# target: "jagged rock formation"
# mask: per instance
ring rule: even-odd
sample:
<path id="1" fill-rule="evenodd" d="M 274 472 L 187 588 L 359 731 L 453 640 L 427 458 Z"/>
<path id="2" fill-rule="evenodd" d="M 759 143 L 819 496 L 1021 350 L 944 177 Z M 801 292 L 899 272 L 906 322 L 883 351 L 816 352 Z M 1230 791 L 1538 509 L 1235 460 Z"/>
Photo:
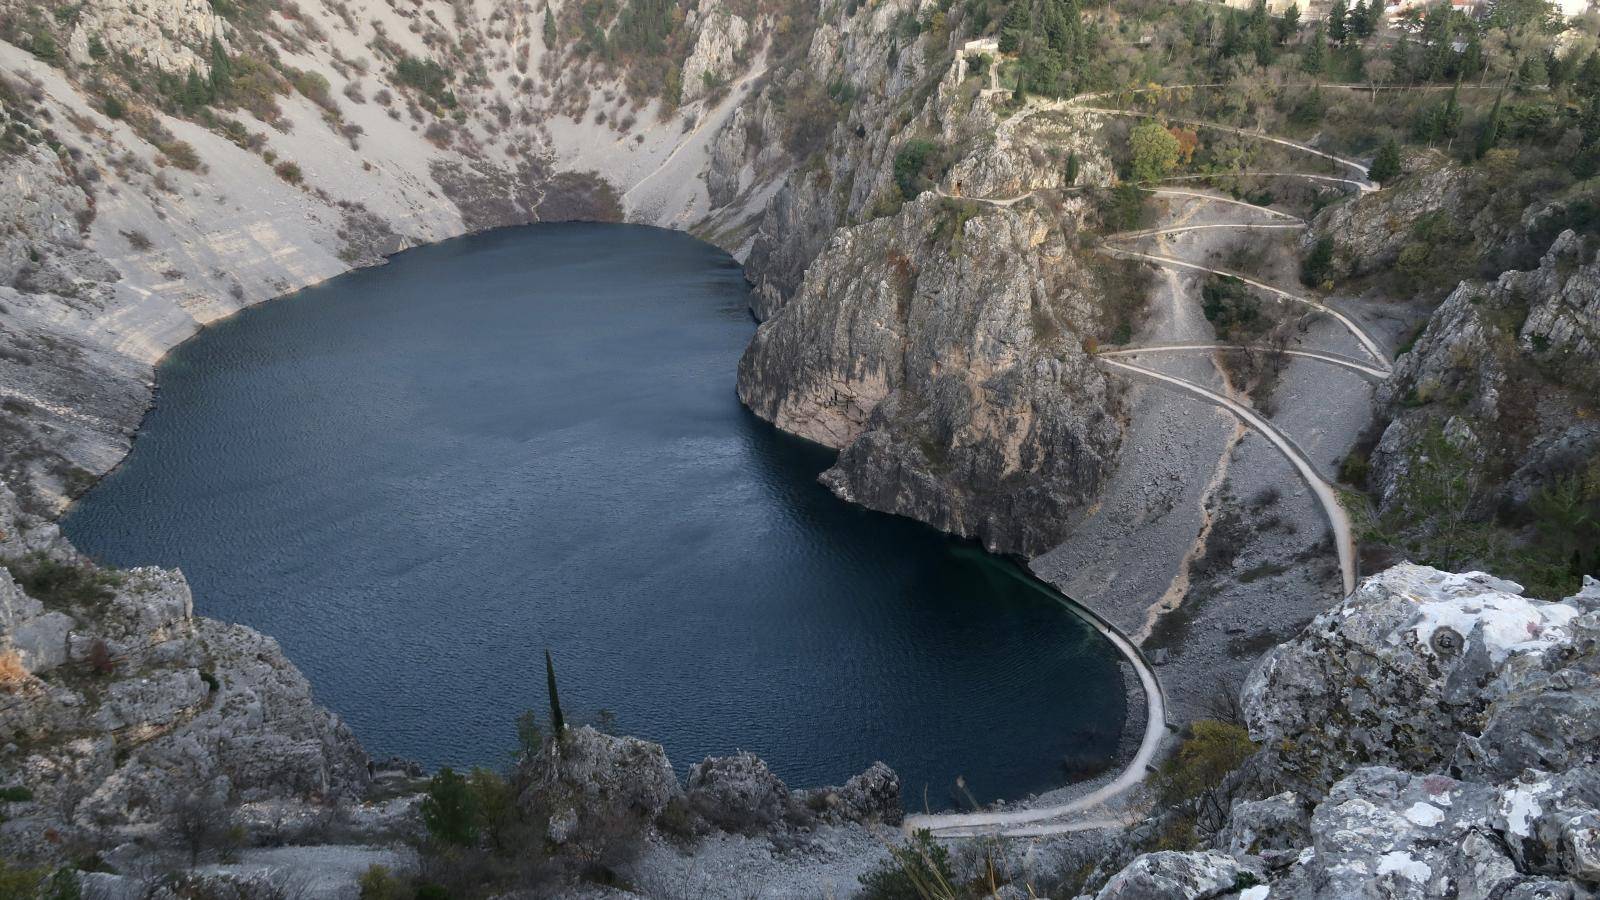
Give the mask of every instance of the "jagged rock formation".
<path id="1" fill-rule="evenodd" d="M 1463 457 L 1463 475 L 1471 480 L 1467 500 L 1476 516 L 1485 517 L 1502 508 L 1525 508 L 1540 489 L 1571 473 L 1582 474 L 1600 455 L 1600 421 L 1595 418 L 1595 399 L 1600 386 L 1600 252 L 1569 229 L 1557 237 L 1534 270 L 1506 272 L 1493 282 L 1463 281 L 1436 310 L 1411 351 L 1401 357 L 1379 397 L 1392 419 L 1373 454 L 1372 486 L 1384 507 L 1399 501 L 1407 471 L 1420 457 L 1430 430 L 1439 432 Z"/>
<path id="2" fill-rule="evenodd" d="M 897 207 L 905 186 L 895 158 L 915 140 L 949 159 L 940 184 L 949 194 L 1012 198 L 1061 187 L 1067 154 L 1079 153 L 1081 183 L 1106 182 L 1111 168 L 1093 139 L 1098 127 L 1075 113 L 1002 123 L 989 103 L 977 100 L 980 80 L 927 71 L 926 34 L 905 49 L 887 83 L 868 82 L 853 61 L 894 43 L 892 3 L 818 31 L 811 60 L 832 61 L 827 83 L 858 90 L 847 119 L 835 128 L 817 167 L 796 171 L 767 208 L 749 258 L 754 310 L 764 323 L 740 364 L 739 395 L 752 410 L 787 431 L 841 450 L 840 462 L 822 478 L 840 496 L 873 508 L 909 516 L 1008 552 L 1038 553 L 1060 542 L 1069 513 L 1094 495 L 1117 453 L 1121 435 L 1116 399 L 1083 348 L 1100 332 L 1104 270 L 1077 250 L 1078 232 L 1088 213 L 1081 197 L 1050 207 L 1027 200 L 1014 206 L 942 198 L 930 191 Z M 897 131 L 877 124 L 897 111 L 908 123 Z"/>
<path id="3" fill-rule="evenodd" d="M 1259 800 L 1238 802 L 1205 852 L 1145 854 L 1108 880 L 1098 897 L 1198 898 L 1227 896 L 1288 898 L 1585 897 L 1600 883 L 1600 737 L 1594 725 L 1600 701 L 1600 581 L 1560 604 L 1522 598 L 1517 586 L 1480 573 L 1456 575 L 1404 564 L 1366 581 L 1350 598 L 1316 619 L 1301 635 L 1266 654 L 1244 689 L 1243 707 L 1260 752 L 1243 767 Z"/>
<path id="4" fill-rule="evenodd" d="M 717 0 L 708 0 L 694 11 L 697 35 L 693 50 L 682 66 L 680 103 L 689 103 L 723 86 L 736 70 L 738 58 L 745 54 L 750 31 L 747 21 L 728 10 Z"/>

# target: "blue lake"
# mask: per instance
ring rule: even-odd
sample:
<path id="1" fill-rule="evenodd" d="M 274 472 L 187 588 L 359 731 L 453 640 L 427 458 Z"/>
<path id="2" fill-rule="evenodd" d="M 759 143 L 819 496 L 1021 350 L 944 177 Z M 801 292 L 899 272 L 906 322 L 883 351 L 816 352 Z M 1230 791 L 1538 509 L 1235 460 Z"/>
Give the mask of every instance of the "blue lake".
<path id="1" fill-rule="evenodd" d="M 815 481 L 833 452 L 781 434 L 742 408 L 734 393 L 735 363 L 754 330 L 741 268 L 723 252 L 681 234 L 623 225 L 562 224 L 503 230 L 421 249 L 228 318 L 175 349 L 158 369 L 158 398 L 126 462 L 73 507 L 64 527 L 81 548 L 114 565 L 178 565 L 190 578 L 202 614 L 247 623 L 275 637 L 376 758 L 400 754 L 430 766 L 504 763 L 520 710 L 544 707 L 544 649 L 553 653 L 570 719 L 613 711 L 617 730 L 661 742 L 680 771 L 706 755 L 753 750 L 795 788 L 840 782 L 880 758 L 902 774 L 907 807 L 951 807 L 958 775 L 976 799 L 1013 798 L 1061 784 L 1065 769 L 1106 763 L 1122 730 L 1124 699 L 1114 649 L 1012 565 L 911 521 L 869 512 L 839 501 Z"/>

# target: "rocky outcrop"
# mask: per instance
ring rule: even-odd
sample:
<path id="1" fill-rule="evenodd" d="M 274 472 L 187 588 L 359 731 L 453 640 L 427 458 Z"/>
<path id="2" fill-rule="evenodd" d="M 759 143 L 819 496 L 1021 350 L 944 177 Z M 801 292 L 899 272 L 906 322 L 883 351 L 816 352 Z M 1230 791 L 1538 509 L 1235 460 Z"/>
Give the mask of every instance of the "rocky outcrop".
<path id="1" fill-rule="evenodd" d="M 1384 509 L 1399 501 L 1407 472 L 1423 455 L 1430 434 L 1441 434 L 1464 458 L 1463 471 L 1471 486 L 1467 500 L 1475 517 L 1485 518 L 1500 510 L 1524 508 L 1541 489 L 1562 477 L 1583 471 L 1600 453 L 1600 424 L 1594 417 L 1594 399 L 1600 384 L 1600 251 L 1570 230 L 1558 236 L 1534 270 L 1505 272 L 1494 283 L 1463 281 L 1435 311 L 1412 349 L 1397 360 L 1395 373 L 1379 393 L 1391 421 L 1372 456 L 1371 484 Z"/>
<path id="2" fill-rule="evenodd" d="M 725 86 L 738 66 L 738 58 L 744 54 L 750 33 L 748 21 L 730 11 L 718 0 L 704 0 L 694 14 L 694 24 L 697 34 L 694 46 L 682 67 L 679 102 L 687 104 Z"/>
<path id="3" fill-rule="evenodd" d="M 273 640 L 250 629 L 195 617 L 187 584 L 179 572 L 157 568 L 108 573 L 76 557 L 49 526 L 17 511 L 13 495 L 0 489 L 0 645 L 0 669 L 0 731 L 9 737 L 0 754 L 0 783 L 27 791 L 29 802 L 11 805 L 0 829 L 0 843 L 9 855 L 40 855 L 48 835 L 101 839 L 149 831 L 197 794 L 237 803 L 283 800 L 316 805 L 359 797 L 368 783 L 368 759 L 342 721 L 315 703 L 308 683 Z"/>
<path id="4" fill-rule="evenodd" d="M 89 64 L 112 52 L 127 54 L 134 59 L 164 72 L 184 75 L 191 71 L 207 76 L 211 69 L 211 42 L 224 39 L 223 21 L 207 0 L 165 0 L 161 2 L 141 2 L 137 0 L 98 0 L 78 8 L 68 45 L 71 58 L 79 64 Z"/>
<path id="5" fill-rule="evenodd" d="M 764 323 L 739 364 L 739 396 L 753 411 L 785 430 L 841 450 L 838 462 L 822 478 L 839 496 L 876 509 L 910 516 L 1001 550 L 1035 554 L 1059 542 L 1067 515 L 1095 492 L 1112 462 L 1120 436 L 1113 395 L 1081 345 L 1092 322 L 1093 275 L 1071 252 L 1066 237 L 1035 212 L 960 203 L 925 195 L 895 215 L 841 231 L 808 271 L 802 289 L 777 316 Z"/>
<path id="6" fill-rule="evenodd" d="M 1406 178 L 1386 184 L 1381 192 L 1363 194 L 1348 202 L 1331 204 L 1318 214 L 1301 239 L 1306 248 L 1325 235 L 1334 239 L 1333 273 L 1343 277 L 1356 277 L 1392 268 L 1405 246 L 1413 240 L 1412 226 L 1426 217 L 1440 212 L 1454 222 L 1467 220 L 1482 204 L 1482 191 L 1478 190 L 1474 173 L 1427 152 L 1409 155 L 1405 162 Z"/>
<path id="7" fill-rule="evenodd" d="M 676 831 L 709 830 L 756 835 L 824 822 L 845 825 L 897 823 L 900 815 L 899 779 L 880 761 L 842 786 L 792 793 L 759 757 L 749 753 L 707 758 L 691 767 L 685 785 L 681 787 L 661 745 L 633 738 L 614 736 L 585 726 L 565 731 L 559 738 L 546 741 L 540 752 L 519 764 L 520 806 L 529 819 L 547 822 L 546 835 L 552 843 L 594 846 L 613 841 L 621 834 L 640 834 L 658 826 Z"/>
<path id="8" fill-rule="evenodd" d="M 529 816 L 548 819 L 547 837 L 556 844 L 596 839 L 621 830 L 637 830 L 659 817 L 671 802 L 682 797 L 682 790 L 661 745 L 629 737 L 616 737 L 583 725 L 545 743 L 541 752 L 522 764 L 524 786 L 518 801 Z"/>
<path id="9" fill-rule="evenodd" d="M 1206 851 L 1146 854 L 1109 880 L 1098 897 L 1126 897 L 1127 884 L 1150 891 L 1138 896 L 1290 898 L 1585 897 L 1600 884 L 1600 745 L 1594 725 L 1600 705 L 1600 583 L 1590 579 L 1582 592 L 1558 604 L 1520 597 L 1518 586 L 1478 572 L 1458 575 L 1406 564 L 1369 579 L 1347 600 L 1317 618 L 1302 634 L 1266 654 L 1244 688 L 1243 708 L 1261 749 L 1245 767 L 1263 799 L 1238 801 Z"/>

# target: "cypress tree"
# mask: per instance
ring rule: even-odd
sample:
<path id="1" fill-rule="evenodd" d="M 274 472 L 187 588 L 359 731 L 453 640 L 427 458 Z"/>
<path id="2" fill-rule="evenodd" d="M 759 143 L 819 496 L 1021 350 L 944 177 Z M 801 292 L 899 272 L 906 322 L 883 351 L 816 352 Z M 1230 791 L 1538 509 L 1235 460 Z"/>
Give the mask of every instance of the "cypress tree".
<path id="1" fill-rule="evenodd" d="M 1325 39 L 1322 25 L 1319 23 L 1314 27 L 1313 32 L 1302 53 L 1301 66 L 1306 73 L 1320 77 L 1324 70 L 1325 64 Z"/>
<path id="2" fill-rule="evenodd" d="M 556 678 L 550 651 L 546 649 L 547 687 L 551 712 L 551 721 L 552 733 L 558 738 L 564 733 L 565 724 L 559 701 Z"/>
<path id="3" fill-rule="evenodd" d="M 1481 128 L 1474 149 L 1474 159 L 1482 159 L 1495 144 L 1499 136 L 1501 125 L 1501 114 L 1502 92 L 1497 94 L 1489 116 Z"/>
<path id="4" fill-rule="evenodd" d="M 209 80 L 213 100 L 221 100 L 226 98 L 231 89 L 231 61 L 225 49 L 218 38 L 213 37 L 210 56 L 211 71 Z"/>
<path id="5" fill-rule="evenodd" d="M 1064 177 L 1064 186 L 1069 187 L 1073 186 L 1076 182 L 1079 171 L 1080 164 L 1077 152 L 1071 151 L 1068 157 Z"/>
<path id="6" fill-rule="evenodd" d="M 1390 137 L 1379 150 L 1369 171 L 1369 176 L 1372 180 L 1382 184 L 1400 175 L 1400 153 L 1398 145 L 1394 139 Z"/>

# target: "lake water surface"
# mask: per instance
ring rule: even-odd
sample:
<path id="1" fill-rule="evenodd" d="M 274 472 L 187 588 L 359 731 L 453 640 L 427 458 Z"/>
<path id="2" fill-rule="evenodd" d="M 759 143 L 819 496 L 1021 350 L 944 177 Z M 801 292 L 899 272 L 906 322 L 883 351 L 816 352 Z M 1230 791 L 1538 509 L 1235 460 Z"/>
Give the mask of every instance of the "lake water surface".
<path id="1" fill-rule="evenodd" d="M 680 771 L 706 755 L 753 750 L 794 787 L 837 783 L 881 758 L 902 774 L 907 807 L 949 807 L 958 774 L 978 799 L 1014 798 L 1061 783 L 1064 763 L 1104 762 L 1113 751 L 1125 712 L 1114 649 L 1011 565 L 915 523 L 843 504 L 815 481 L 833 453 L 779 433 L 746 411 L 734 396 L 735 363 L 754 329 L 741 270 L 725 253 L 680 234 L 621 225 L 560 224 L 504 230 L 405 253 L 386 266 L 354 273 L 224 320 L 173 351 L 158 370 L 159 396 L 127 461 L 75 506 L 64 526 L 81 548 L 113 564 L 181 566 L 203 614 L 246 623 L 275 637 L 376 758 L 396 754 L 433 766 L 504 763 L 519 710 L 544 707 L 544 649 L 553 653 L 569 719 L 613 710 L 617 730 L 662 742 Z"/>

